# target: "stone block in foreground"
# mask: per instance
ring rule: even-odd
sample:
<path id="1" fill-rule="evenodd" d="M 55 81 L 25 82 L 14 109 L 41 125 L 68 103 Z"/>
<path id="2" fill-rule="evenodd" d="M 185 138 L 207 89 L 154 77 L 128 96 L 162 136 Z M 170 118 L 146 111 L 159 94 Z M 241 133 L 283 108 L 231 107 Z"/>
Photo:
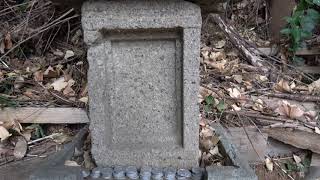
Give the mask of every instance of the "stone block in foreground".
<path id="1" fill-rule="evenodd" d="M 219 134 L 221 145 L 224 152 L 223 153 L 227 155 L 229 158 L 228 160 L 230 165 L 228 166 L 214 166 L 206 167 L 206 171 L 207 175 L 206 179 L 209 180 L 258 180 L 258 179 L 253 170 L 249 165 L 248 161 L 247 161 L 241 157 L 239 152 L 237 148 L 235 146 L 230 140 L 231 138 L 227 131 L 218 123 L 214 123 L 210 125 L 215 129 L 215 133 Z"/>
<path id="2" fill-rule="evenodd" d="M 122 1 L 101 1 L 84 3 L 82 10 L 82 22 L 85 42 L 89 45 L 88 54 L 89 67 L 88 77 L 89 87 L 91 128 L 92 136 L 92 154 L 97 164 L 101 166 L 120 165 L 134 165 L 138 166 L 147 165 L 161 167 L 165 166 L 190 167 L 198 165 L 198 113 L 197 97 L 199 85 L 199 58 L 201 19 L 200 8 L 192 3 L 181 1 L 154 1 L 124 0 Z"/>

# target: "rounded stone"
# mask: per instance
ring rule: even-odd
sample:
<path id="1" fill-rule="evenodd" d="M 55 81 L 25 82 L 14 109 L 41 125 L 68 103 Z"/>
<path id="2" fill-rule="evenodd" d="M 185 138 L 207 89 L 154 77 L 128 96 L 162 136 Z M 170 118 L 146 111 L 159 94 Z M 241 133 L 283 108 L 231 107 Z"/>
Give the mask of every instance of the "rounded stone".
<path id="1" fill-rule="evenodd" d="M 176 169 L 172 167 L 168 167 L 164 169 L 165 179 L 168 180 L 174 180 L 176 175 Z"/>
<path id="2" fill-rule="evenodd" d="M 187 178 L 191 177 L 191 172 L 187 169 L 179 169 L 177 172 L 177 176 L 179 177 L 183 177 Z"/>
<path id="3" fill-rule="evenodd" d="M 113 171 L 113 175 L 115 179 L 125 179 L 125 168 L 121 166 L 115 166 Z"/>
<path id="4" fill-rule="evenodd" d="M 105 167 L 107 168 L 102 168 L 101 170 L 101 174 L 103 179 L 112 179 L 113 169 L 109 167 Z"/>
<path id="5" fill-rule="evenodd" d="M 204 170 L 204 168 L 198 167 L 193 167 L 191 171 L 192 171 L 192 178 L 195 180 L 200 180 L 202 178 Z"/>
<path id="6" fill-rule="evenodd" d="M 152 179 L 156 180 L 160 179 L 158 180 L 162 179 L 161 180 L 163 179 L 163 173 L 161 168 L 153 168 L 152 171 Z"/>
<path id="7" fill-rule="evenodd" d="M 83 178 L 86 178 L 90 176 L 91 172 L 88 170 L 82 170 L 81 173 Z"/>
<path id="8" fill-rule="evenodd" d="M 91 173 L 91 177 L 94 179 L 96 179 L 100 177 L 101 175 L 101 173 L 100 168 L 97 167 L 93 169 Z"/>
<path id="9" fill-rule="evenodd" d="M 139 179 L 139 177 L 138 172 L 136 167 L 132 166 L 128 166 L 126 169 L 126 176 L 130 179 Z"/>
<path id="10" fill-rule="evenodd" d="M 143 180 L 150 180 L 151 178 L 151 176 L 152 168 L 148 166 L 143 166 L 142 168 L 141 166 L 140 173 L 140 179 Z"/>

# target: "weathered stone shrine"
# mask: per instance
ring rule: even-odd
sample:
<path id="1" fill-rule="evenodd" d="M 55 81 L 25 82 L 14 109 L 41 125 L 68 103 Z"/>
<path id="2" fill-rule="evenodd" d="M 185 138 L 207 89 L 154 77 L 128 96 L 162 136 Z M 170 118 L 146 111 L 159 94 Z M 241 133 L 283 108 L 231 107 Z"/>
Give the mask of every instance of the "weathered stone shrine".
<path id="1" fill-rule="evenodd" d="M 198 113 L 197 97 L 199 85 L 199 55 L 201 20 L 200 8 L 193 3 L 181 1 L 165 1 L 129 0 L 127 1 L 103 1 L 84 3 L 82 10 L 82 23 L 85 40 L 89 47 L 88 51 L 89 71 L 88 77 L 89 85 L 91 129 L 93 142 L 92 147 L 92 154 L 97 164 L 102 166 L 119 165 L 148 165 L 160 167 L 165 166 L 187 167 L 198 166 Z"/>

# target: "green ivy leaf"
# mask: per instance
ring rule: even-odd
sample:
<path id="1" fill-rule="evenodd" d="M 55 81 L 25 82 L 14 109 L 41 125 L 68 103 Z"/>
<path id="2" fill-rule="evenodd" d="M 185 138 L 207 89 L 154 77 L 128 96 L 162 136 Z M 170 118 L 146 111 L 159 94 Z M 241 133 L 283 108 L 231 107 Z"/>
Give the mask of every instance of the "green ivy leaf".
<path id="1" fill-rule="evenodd" d="M 308 38 L 312 36 L 312 32 L 310 32 L 302 31 L 301 34 L 301 38 Z"/>
<path id="2" fill-rule="evenodd" d="M 205 113 L 206 112 L 208 112 L 206 113 L 211 112 L 212 106 L 213 105 L 208 105 L 208 104 L 204 106 Z"/>
<path id="3" fill-rule="evenodd" d="M 311 8 L 306 11 L 307 12 L 307 16 L 311 18 L 314 22 L 314 23 L 318 23 L 318 22 L 320 19 L 320 13 L 318 11 Z"/>
<path id="4" fill-rule="evenodd" d="M 304 64 L 305 60 L 301 57 L 299 57 L 295 56 L 295 58 L 294 56 L 292 60 L 293 64 L 294 64 L 298 66 L 302 66 Z"/>
<path id="5" fill-rule="evenodd" d="M 320 6 L 320 0 L 313 0 L 313 3 L 319 6 Z"/>
<path id="6" fill-rule="evenodd" d="M 306 1 L 305 0 L 301 0 L 297 6 L 296 11 L 302 11 L 306 9 L 307 9 L 307 8 L 310 4 Z"/>
<path id="7" fill-rule="evenodd" d="M 225 102 L 222 100 L 220 101 L 219 102 L 219 103 L 216 107 L 219 112 L 221 112 L 225 110 L 226 108 Z"/>
<path id="8" fill-rule="evenodd" d="M 286 164 L 285 162 L 285 165 L 287 169 L 288 172 L 292 172 L 297 170 L 297 166 L 291 162 L 287 162 Z"/>
<path id="9" fill-rule="evenodd" d="M 315 27 L 315 23 L 313 19 L 309 16 L 304 16 L 301 18 L 301 22 L 300 22 L 302 30 L 306 33 L 312 32 Z"/>
<path id="10" fill-rule="evenodd" d="M 206 105 L 212 105 L 214 100 L 214 97 L 210 95 L 206 97 L 205 100 Z"/>
<path id="11" fill-rule="evenodd" d="M 293 36 L 294 43 L 299 43 L 301 39 L 301 29 L 299 27 L 295 27 L 291 30 L 292 38 Z"/>
<path id="12" fill-rule="evenodd" d="M 305 0 L 308 4 L 313 5 L 313 1 L 311 0 Z"/>
<path id="13" fill-rule="evenodd" d="M 291 33 L 291 29 L 289 28 L 284 28 L 286 29 L 282 29 L 280 32 L 281 34 L 288 35 Z"/>

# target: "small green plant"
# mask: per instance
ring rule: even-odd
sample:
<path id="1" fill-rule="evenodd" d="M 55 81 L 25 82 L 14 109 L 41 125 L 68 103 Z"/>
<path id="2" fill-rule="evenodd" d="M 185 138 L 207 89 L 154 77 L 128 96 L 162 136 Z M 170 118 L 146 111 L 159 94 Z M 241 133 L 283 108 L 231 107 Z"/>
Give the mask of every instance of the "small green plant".
<path id="1" fill-rule="evenodd" d="M 0 95 L 0 108 L 7 107 L 15 107 L 17 106 L 16 102 L 4 96 Z"/>
<path id="2" fill-rule="evenodd" d="M 313 7 L 320 6 L 320 0 L 300 0 L 300 1 L 293 13 L 291 17 L 286 17 L 286 21 L 288 22 L 288 27 L 284 29 L 281 30 L 281 33 L 288 36 L 290 39 L 292 44 L 290 49 L 292 52 L 296 52 L 299 48 L 301 48 L 305 46 L 304 40 L 311 37 L 316 26 L 319 23 L 320 19 L 320 13 Z"/>
<path id="3" fill-rule="evenodd" d="M 210 95 L 206 97 L 205 100 L 205 104 L 204 109 L 206 113 L 211 112 L 213 107 L 216 107 L 219 112 L 223 112 L 226 108 L 226 105 L 224 100 L 220 100 L 218 104 L 215 103 L 215 98 L 212 96 Z"/>
<path id="4" fill-rule="evenodd" d="M 204 108 L 205 112 L 211 112 L 212 109 L 214 104 L 214 97 L 210 95 L 206 97 L 205 100 L 205 104 Z"/>
<path id="5" fill-rule="evenodd" d="M 43 129 L 41 125 L 39 124 L 33 124 L 31 125 L 26 127 L 25 129 L 34 130 L 34 135 L 36 139 L 40 138 L 45 137 L 45 134 Z"/>

